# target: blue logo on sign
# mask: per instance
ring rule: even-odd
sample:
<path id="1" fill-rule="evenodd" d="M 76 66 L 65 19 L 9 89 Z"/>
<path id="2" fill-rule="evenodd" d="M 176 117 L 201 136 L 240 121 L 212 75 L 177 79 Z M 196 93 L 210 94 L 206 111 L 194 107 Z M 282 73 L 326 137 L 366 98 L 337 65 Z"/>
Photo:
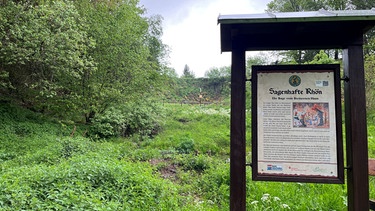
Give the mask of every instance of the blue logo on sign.
<path id="1" fill-rule="evenodd" d="M 279 165 L 274 165 L 268 164 L 267 166 L 267 170 L 270 171 L 283 171 L 283 167 Z"/>

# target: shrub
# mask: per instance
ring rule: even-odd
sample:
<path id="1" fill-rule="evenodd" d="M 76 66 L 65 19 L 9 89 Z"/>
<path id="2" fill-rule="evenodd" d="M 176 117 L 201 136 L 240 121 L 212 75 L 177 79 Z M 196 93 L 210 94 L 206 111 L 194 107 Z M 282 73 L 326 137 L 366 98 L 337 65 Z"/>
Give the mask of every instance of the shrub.
<path id="1" fill-rule="evenodd" d="M 89 151 L 91 143 L 86 140 L 85 138 L 79 137 L 77 138 L 65 137 L 61 139 L 57 139 L 57 140 L 61 145 L 60 153 L 59 153 L 61 157 L 66 159 L 71 157 L 76 154 L 82 154 Z"/>
<path id="2" fill-rule="evenodd" d="M 215 168 L 212 168 L 208 169 L 202 177 L 198 184 L 201 189 L 203 196 L 207 199 L 212 201 L 217 204 L 226 205 L 226 203 L 224 203 L 229 201 L 229 190 L 230 178 L 229 165 L 230 164 L 222 162 L 224 163 L 219 163 L 215 164 Z"/>
<path id="3" fill-rule="evenodd" d="M 138 135 L 146 137 L 153 137 L 161 131 L 163 123 L 164 115 L 164 111 L 161 107 L 154 103 L 146 102 L 136 102 L 116 107 L 112 107 L 108 109 L 103 113 L 98 115 L 93 119 L 93 123 L 90 128 L 89 135 L 95 138 L 127 137 L 134 135 Z"/>
<path id="4" fill-rule="evenodd" d="M 201 155 L 185 154 L 187 155 L 182 155 L 182 156 L 178 158 L 178 165 L 182 166 L 182 168 L 186 171 L 194 170 L 195 171 L 200 173 L 203 172 L 208 169 L 212 166 L 212 159 L 209 157 L 205 155 Z"/>
<path id="5" fill-rule="evenodd" d="M 181 138 L 181 142 L 180 143 L 176 148 L 177 151 L 182 154 L 187 154 L 191 153 L 195 151 L 195 147 L 194 140 L 188 136 L 185 136 Z"/>
<path id="6" fill-rule="evenodd" d="M 179 198 L 176 187 L 171 183 L 160 178 L 153 176 L 153 169 L 148 165 L 143 165 L 121 161 L 112 160 L 114 161 L 107 160 L 103 157 L 98 157 L 94 156 L 89 158 L 85 157 L 75 157 L 70 160 L 55 166 L 38 165 L 25 168 L 19 168 L 1 175 L 0 190 L 0 209 L 9 210 L 131 210 L 176 210 L 178 205 Z"/>

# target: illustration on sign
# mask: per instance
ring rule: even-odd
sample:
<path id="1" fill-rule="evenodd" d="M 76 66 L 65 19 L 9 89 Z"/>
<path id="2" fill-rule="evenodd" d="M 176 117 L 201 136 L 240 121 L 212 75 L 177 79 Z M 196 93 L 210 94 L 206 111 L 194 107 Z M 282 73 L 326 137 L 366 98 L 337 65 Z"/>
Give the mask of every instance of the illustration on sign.
<path id="1" fill-rule="evenodd" d="M 329 128 L 329 103 L 318 103 L 304 102 L 298 103 L 300 102 L 294 102 L 293 105 L 293 127 L 298 128 L 298 127 L 313 128 Z"/>

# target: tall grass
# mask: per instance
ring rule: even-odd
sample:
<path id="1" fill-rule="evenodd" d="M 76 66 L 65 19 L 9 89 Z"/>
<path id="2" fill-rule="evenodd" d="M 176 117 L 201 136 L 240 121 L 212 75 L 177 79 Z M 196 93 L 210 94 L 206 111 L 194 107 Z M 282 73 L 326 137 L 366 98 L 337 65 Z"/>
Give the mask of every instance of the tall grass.
<path id="1" fill-rule="evenodd" d="M 369 158 L 375 158 L 375 125 L 374 112 L 372 111 L 373 112 L 369 112 L 368 117 L 368 121 L 367 119 L 368 125 L 368 144 L 369 154 Z M 375 199 L 375 178 L 374 176 L 370 176 L 369 181 L 369 189 L 370 197 L 371 199 Z"/>

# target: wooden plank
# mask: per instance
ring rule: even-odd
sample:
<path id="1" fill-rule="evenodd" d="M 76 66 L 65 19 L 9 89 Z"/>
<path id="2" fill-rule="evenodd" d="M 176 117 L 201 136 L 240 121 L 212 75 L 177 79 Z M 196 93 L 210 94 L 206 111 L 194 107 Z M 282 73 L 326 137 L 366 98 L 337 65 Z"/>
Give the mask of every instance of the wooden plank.
<path id="1" fill-rule="evenodd" d="M 368 155 L 367 134 L 366 111 L 365 93 L 364 74 L 363 52 L 362 41 L 362 34 L 358 38 L 358 42 L 347 47 L 343 52 L 344 60 L 344 75 L 350 79 L 345 82 L 345 94 L 345 117 L 346 135 L 347 157 L 347 164 L 348 168 L 347 172 L 348 206 L 349 211 L 369 210 L 369 192 L 368 169 Z"/>
<path id="2" fill-rule="evenodd" d="M 230 142 L 230 211 L 246 211 L 246 158 L 245 119 L 245 84 L 246 80 L 245 75 L 245 51 L 240 47 L 242 46 L 237 44 L 238 48 L 233 49 L 232 56 L 231 81 L 231 109 Z"/>

